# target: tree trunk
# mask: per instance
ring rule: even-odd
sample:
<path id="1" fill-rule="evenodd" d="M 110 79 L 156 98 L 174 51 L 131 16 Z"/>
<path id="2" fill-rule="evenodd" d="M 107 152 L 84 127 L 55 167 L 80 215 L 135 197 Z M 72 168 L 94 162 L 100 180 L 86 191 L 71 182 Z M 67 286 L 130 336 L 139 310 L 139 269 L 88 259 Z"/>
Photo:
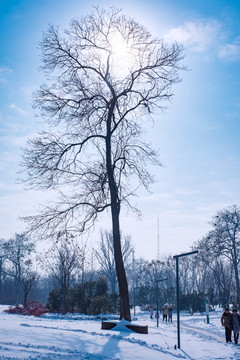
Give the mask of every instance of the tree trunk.
<path id="1" fill-rule="evenodd" d="M 23 304 L 25 308 L 27 304 L 28 290 L 27 289 L 23 289 L 24 291 L 24 297 Z"/>
<path id="2" fill-rule="evenodd" d="M 119 224 L 119 211 L 116 205 L 114 206 L 112 203 L 112 219 L 113 233 L 114 251 L 114 255 L 115 259 L 117 276 L 118 280 L 120 299 L 120 320 L 123 318 L 131 322 L 130 307 L 128 289 L 128 285 L 124 266 L 121 247 L 120 231 Z"/>
<path id="3" fill-rule="evenodd" d="M 65 287 L 63 287 L 62 290 L 62 313 L 65 315 L 67 311 L 67 306 L 66 301 L 67 291 Z"/>
<path id="4" fill-rule="evenodd" d="M 109 187 L 111 199 L 111 204 L 112 226 L 113 234 L 114 254 L 117 277 L 118 281 L 120 300 L 120 320 L 123 318 L 131 322 L 130 305 L 129 300 L 128 285 L 124 266 L 121 246 L 120 231 L 120 224 L 119 220 L 120 212 L 120 206 L 119 191 L 115 180 L 114 173 L 114 167 L 112 163 L 111 138 L 111 121 L 113 114 L 114 105 L 114 101 L 113 101 L 109 110 L 107 125 L 106 148 L 106 161 L 107 171 L 109 183 Z"/>

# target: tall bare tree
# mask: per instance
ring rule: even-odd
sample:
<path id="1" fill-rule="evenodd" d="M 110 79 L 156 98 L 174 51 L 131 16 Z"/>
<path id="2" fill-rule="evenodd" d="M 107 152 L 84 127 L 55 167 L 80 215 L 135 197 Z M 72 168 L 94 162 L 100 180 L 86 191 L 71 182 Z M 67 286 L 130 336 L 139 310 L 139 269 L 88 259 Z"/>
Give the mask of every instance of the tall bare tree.
<path id="1" fill-rule="evenodd" d="M 113 8 L 107 11 L 96 8 L 92 14 L 72 20 L 68 29 L 62 34 L 58 27 L 51 26 L 43 35 L 40 45 L 42 51 L 43 69 L 47 75 L 48 85 L 43 85 L 35 95 L 34 105 L 40 110 L 40 116 L 46 119 L 50 128 L 29 142 L 22 162 L 27 174 L 25 180 L 32 188 L 61 190 L 60 201 L 46 207 L 36 216 L 26 218 L 34 229 L 40 229 L 51 233 L 57 228 L 77 229 L 83 231 L 91 227 L 99 214 L 109 207 L 111 212 L 115 259 L 120 295 L 120 317 L 131 321 L 127 280 L 122 255 L 120 235 L 120 212 L 122 204 L 130 205 L 130 197 L 135 193 L 137 181 L 148 189 L 153 179 L 147 169 L 147 163 L 160 165 L 155 151 L 141 139 L 147 115 L 164 106 L 164 102 L 172 97 L 171 86 L 178 81 L 178 72 L 183 49 L 176 43 L 169 45 L 158 39 L 154 39 L 147 30 L 133 19 L 121 14 L 119 10 Z"/>

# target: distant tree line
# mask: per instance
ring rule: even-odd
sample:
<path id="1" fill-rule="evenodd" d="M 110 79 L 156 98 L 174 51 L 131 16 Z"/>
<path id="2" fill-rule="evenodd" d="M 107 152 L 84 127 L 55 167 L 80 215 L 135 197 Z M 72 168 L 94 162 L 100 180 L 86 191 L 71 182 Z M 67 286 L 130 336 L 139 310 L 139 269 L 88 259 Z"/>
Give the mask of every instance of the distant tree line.
<path id="1" fill-rule="evenodd" d="M 240 301 L 239 267 L 240 259 L 240 209 L 237 205 L 233 205 L 216 213 L 210 221 L 211 229 L 207 234 L 193 244 L 192 250 L 198 249 L 198 254 L 194 256 L 179 258 L 180 300 L 180 309 L 189 311 L 191 313 L 205 310 L 205 300 L 207 299 L 212 307 L 217 305 L 224 306 L 231 304 L 240 307 Z M 133 288 L 135 288 L 135 302 L 139 305 L 146 308 L 150 306 L 156 307 L 156 280 L 167 278 L 167 280 L 159 283 L 159 302 L 162 307 L 165 303 L 176 304 L 175 284 L 176 280 L 175 267 L 175 260 L 170 256 L 168 257 L 162 257 L 158 260 L 148 261 L 141 259 L 135 261 L 134 270 L 132 277 L 131 297 L 133 297 Z"/>
<path id="2" fill-rule="evenodd" d="M 24 305 L 30 300 L 36 300 L 47 304 L 50 311 L 63 312 L 79 312 L 87 314 L 112 313 L 119 313 L 119 293 L 114 263 L 113 240 L 111 232 L 102 230 L 95 249 L 90 250 L 68 231 L 60 231 L 50 241 L 49 246 L 43 253 L 36 252 L 36 242 L 31 240 L 24 234 L 16 234 L 14 238 L 8 240 L 0 239 L 0 303 L 12 305 L 20 303 Z M 204 237 L 193 244 L 192 248 L 200 250 L 196 256 L 179 258 L 180 300 L 180 308 L 191 312 L 204 311 L 206 298 L 212 307 L 217 305 L 224 306 L 233 303 L 239 307 L 240 215 L 240 208 L 234 205 L 217 213 L 210 222 L 212 228 Z M 156 310 L 156 280 L 163 279 L 168 279 L 159 283 L 158 297 L 161 309 L 165 303 L 176 305 L 175 283 L 176 279 L 175 266 L 175 261 L 172 256 L 163 256 L 158 260 L 133 259 L 134 248 L 130 236 L 122 236 L 123 254 L 129 286 L 130 303 L 147 310 L 152 306 Z"/>
<path id="3" fill-rule="evenodd" d="M 15 237 L 8 240 L 0 239 L 0 303 L 12 305 L 21 304 L 25 306 L 29 300 L 36 300 L 42 302 L 47 303 L 49 310 L 64 313 L 69 311 L 74 312 L 82 312 L 88 314 L 107 313 L 105 312 L 119 313 L 119 294 L 116 288 L 117 284 L 117 278 L 116 271 L 114 267 L 114 259 L 112 235 L 107 231 L 101 233 L 98 252 L 93 249 L 90 254 L 86 249 L 86 244 L 81 244 L 79 240 L 71 233 L 67 231 L 61 231 L 56 233 L 55 237 L 49 239 L 47 249 L 41 252 L 36 250 L 37 242 L 33 242 L 24 234 L 15 234 Z M 126 264 L 128 264 L 132 249 L 131 238 L 127 236 L 123 238 L 123 254 Z M 101 267 L 96 270 L 93 265 L 93 260 L 94 256 L 98 261 Z"/>

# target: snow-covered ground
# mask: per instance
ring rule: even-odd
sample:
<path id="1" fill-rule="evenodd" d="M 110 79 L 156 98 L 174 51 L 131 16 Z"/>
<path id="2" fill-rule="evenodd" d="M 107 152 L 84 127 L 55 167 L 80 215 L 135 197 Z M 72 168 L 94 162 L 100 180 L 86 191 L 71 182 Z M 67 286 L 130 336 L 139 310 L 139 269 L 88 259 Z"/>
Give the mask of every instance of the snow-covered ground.
<path id="1" fill-rule="evenodd" d="M 31 316 L 13 315 L 2 312 L 7 306 L 0 306 L 0 360 L 14 360 L 18 359 L 39 360 L 80 360 L 84 359 L 93 360 L 115 359 L 128 360 L 163 360 L 192 359 L 197 360 L 216 359 L 235 360 L 240 359 L 240 345 L 225 343 L 224 336 L 224 330 L 221 326 L 220 322 L 221 310 L 210 313 L 210 324 L 204 323 L 205 315 L 191 316 L 187 314 L 181 314 L 181 349 L 174 348 L 177 343 L 176 315 L 173 316 L 173 323 L 163 323 L 160 319 L 158 328 L 156 324 L 156 319 L 150 319 L 148 313 L 137 313 L 137 319 L 133 323 L 149 326 L 149 334 L 145 335 L 126 330 L 101 330 L 101 320 L 86 319 L 79 316 L 65 318 L 56 316 L 36 318 Z"/>

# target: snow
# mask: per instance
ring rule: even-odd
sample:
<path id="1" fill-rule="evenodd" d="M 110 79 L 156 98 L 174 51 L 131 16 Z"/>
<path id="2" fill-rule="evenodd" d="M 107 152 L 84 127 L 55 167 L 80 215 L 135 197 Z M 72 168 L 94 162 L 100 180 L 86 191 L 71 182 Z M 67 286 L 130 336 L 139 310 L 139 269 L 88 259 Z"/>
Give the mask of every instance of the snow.
<path id="1" fill-rule="evenodd" d="M 191 316 L 186 313 L 181 313 L 181 349 L 174 349 L 177 343 L 176 314 L 173 315 L 173 324 L 159 321 L 159 327 L 156 326 L 156 319 L 150 319 L 148 313 L 138 312 L 133 324 L 148 326 L 149 334 L 139 334 L 127 329 L 122 321 L 122 326 L 109 330 L 101 330 L 101 319 L 86 316 L 69 314 L 65 316 L 51 315 L 37 317 L 8 314 L 2 311 L 8 307 L 0 304 L 0 360 L 85 360 L 104 360 L 110 359 L 133 360 L 167 360 L 190 359 L 199 360 L 216 359 L 235 360 L 240 359 L 240 346 L 232 343 L 225 343 L 224 330 L 220 325 L 221 309 L 210 313 L 210 324 L 204 323 L 205 315 L 197 315 Z"/>

